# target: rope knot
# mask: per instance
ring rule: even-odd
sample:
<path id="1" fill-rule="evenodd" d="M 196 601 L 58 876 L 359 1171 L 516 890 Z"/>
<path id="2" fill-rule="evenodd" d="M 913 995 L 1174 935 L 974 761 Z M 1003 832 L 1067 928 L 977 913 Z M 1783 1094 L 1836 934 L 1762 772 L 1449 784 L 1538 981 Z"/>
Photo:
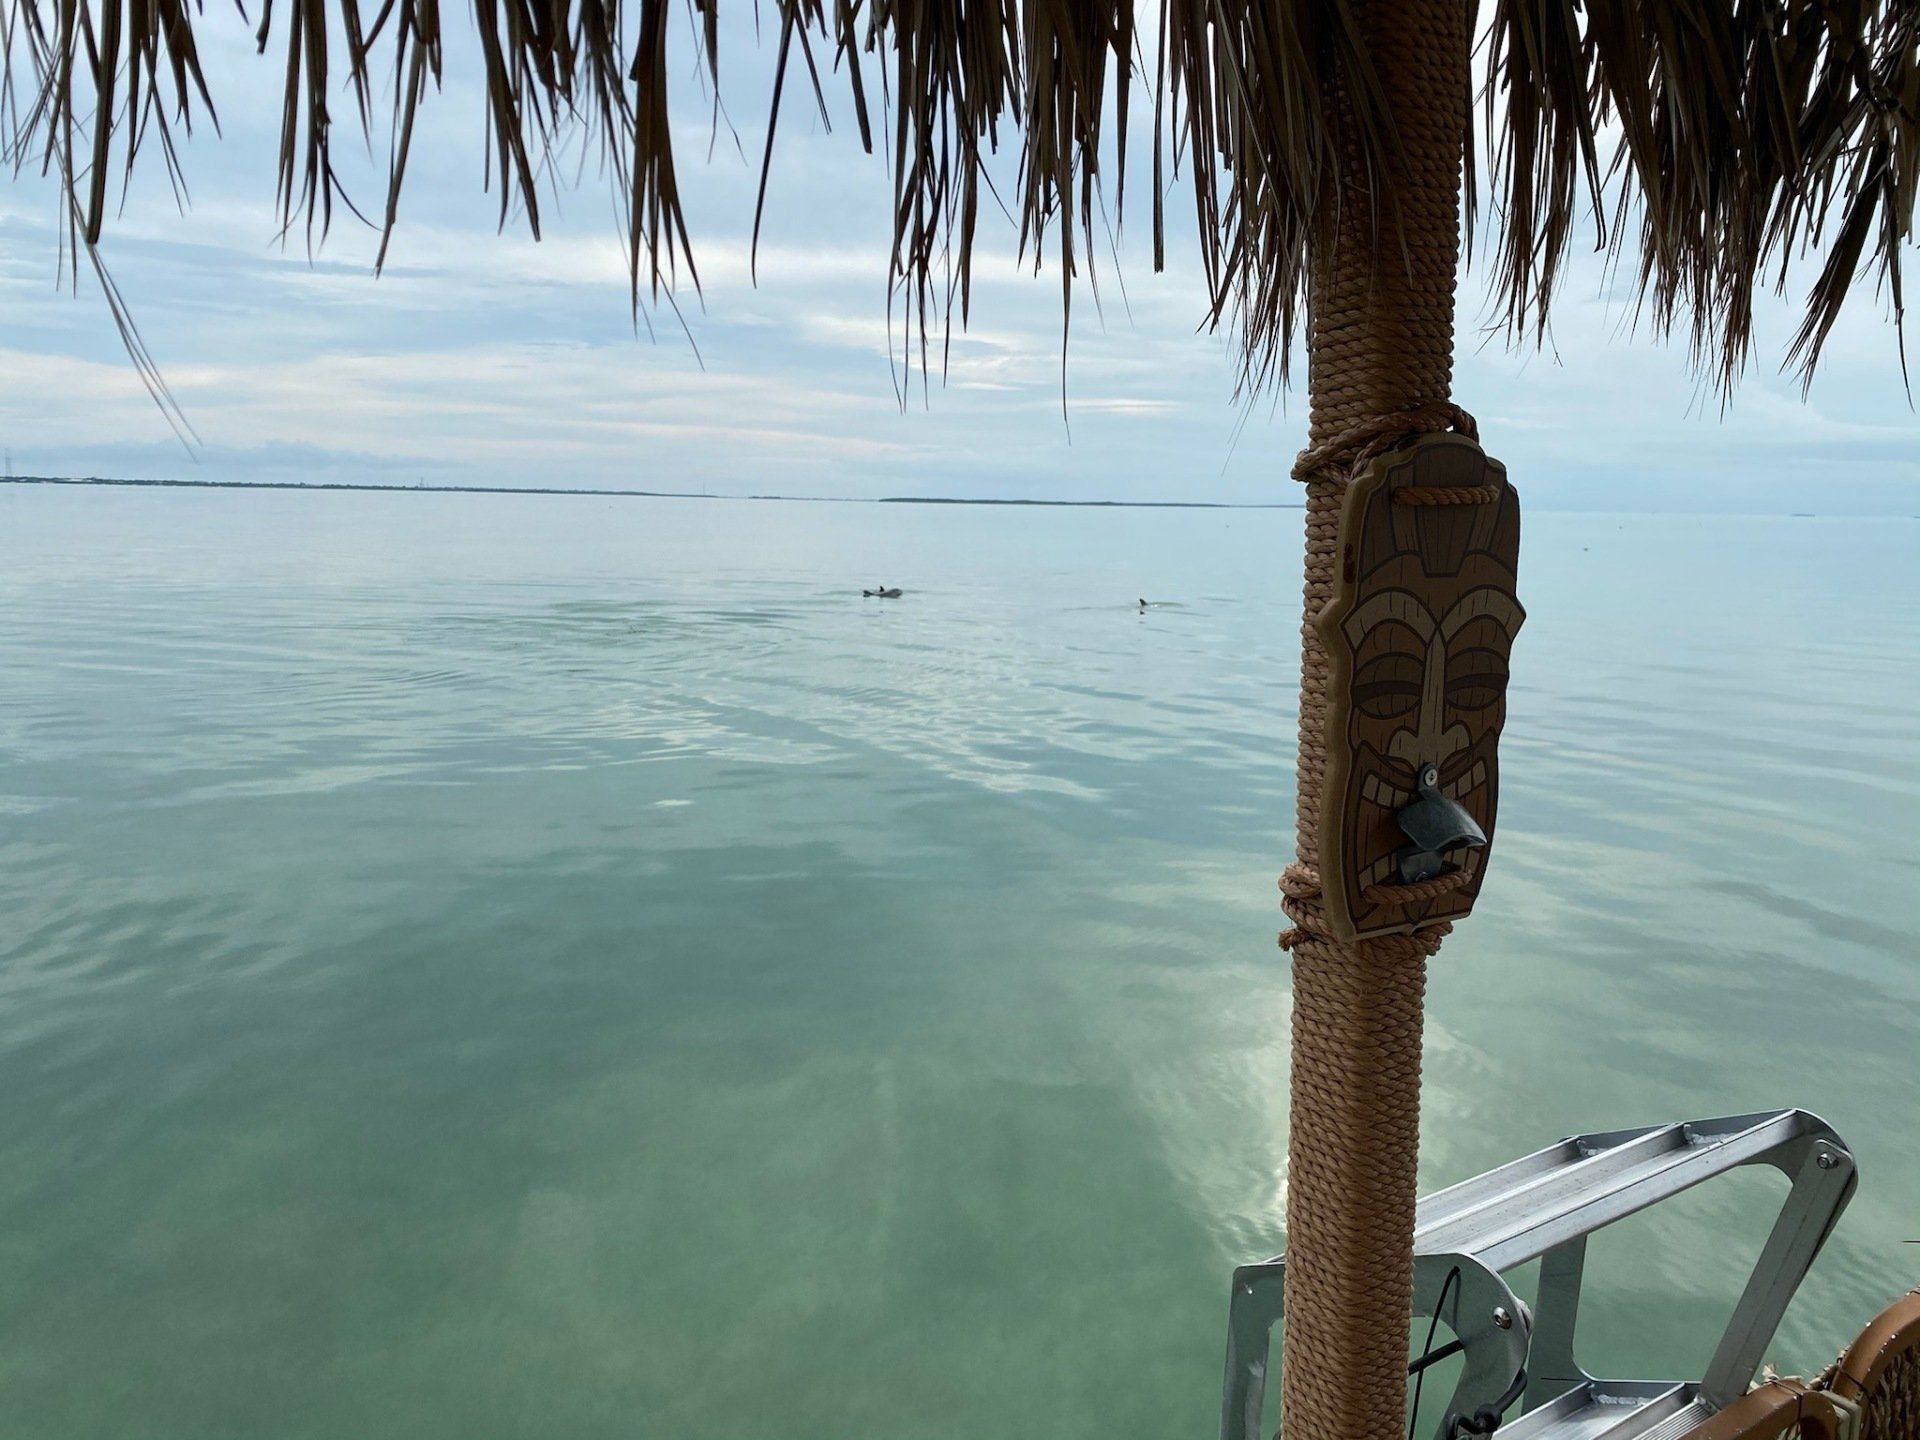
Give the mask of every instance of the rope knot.
<path id="1" fill-rule="evenodd" d="M 1322 476 L 1325 471 L 1342 476 L 1415 435 L 1450 432 L 1478 440 L 1477 422 L 1469 412 L 1449 401 L 1366 417 L 1301 450 L 1291 471 L 1294 479 L 1303 481 Z"/>
<path id="2" fill-rule="evenodd" d="M 1280 875 L 1278 883 L 1283 897 L 1282 908 L 1295 925 L 1279 936 L 1279 948 L 1290 953 L 1309 950 L 1347 953 L 1362 960 L 1393 963 L 1431 958 L 1453 926 L 1444 921 L 1407 933 L 1376 936 L 1348 943 L 1334 938 L 1327 928 L 1318 871 L 1307 863 L 1295 861 Z M 1439 884 L 1441 893 L 1460 882 L 1443 877 L 1408 889 L 1420 889 Z"/>

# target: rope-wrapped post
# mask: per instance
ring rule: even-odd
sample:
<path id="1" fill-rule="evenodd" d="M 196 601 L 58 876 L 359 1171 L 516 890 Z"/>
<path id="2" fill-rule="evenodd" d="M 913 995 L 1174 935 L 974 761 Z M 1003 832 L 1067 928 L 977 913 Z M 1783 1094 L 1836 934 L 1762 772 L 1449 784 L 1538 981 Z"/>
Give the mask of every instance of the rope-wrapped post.
<path id="1" fill-rule="evenodd" d="M 1350 9 L 1392 113 L 1398 170 L 1376 190 L 1336 82 L 1331 120 L 1345 132 L 1327 180 L 1310 268 L 1310 444 L 1295 472 L 1306 481 L 1307 503 L 1296 863 L 1281 881 L 1295 929 L 1284 938 L 1293 960 L 1292 1072 L 1288 1177 L 1282 1423 L 1293 1440 L 1397 1440 L 1404 1422 L 1425 970 L 1445 928 L 1345 944 L 1330 939 L 1321 921 L 1317 860 L 1330 660 L 1312 621 L 1332 595 L 1341 500 L 1356 463 L 1411 433 L 1472 426 L 1451 404 L 1454 296 L 1460 234 L 1459 191 L 1469 98 L 1468 12 L 1464 0 L 1350 0 Z"/>

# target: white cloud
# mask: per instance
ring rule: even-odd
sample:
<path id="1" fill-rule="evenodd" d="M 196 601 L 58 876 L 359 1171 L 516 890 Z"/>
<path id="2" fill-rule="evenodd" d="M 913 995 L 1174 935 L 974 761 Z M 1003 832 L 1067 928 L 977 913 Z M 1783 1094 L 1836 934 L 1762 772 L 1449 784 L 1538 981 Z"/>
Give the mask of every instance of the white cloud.
<path id="1" fill-rule="evenodd" d="M 997 209 L 982 207 L 969 332 L 930 336 L 930 382 L 911 376 L 904 413 L 897 388 L 920 353 L 907 315 L 886 310 L 888 177 L 843 125 L 828 138 L 799 103 L 783 121 L 754 287 L 749 249 L 762 117 L 736 113 L 745 160 L 725 141 L 705 163 L 706 111 L 692 86 L 684 92 L 682 168 L 705 295 L 677 292 L 691 345 L 669 308 L 651 309 L 652 336 L 629 315 L 626 260 L 600 180 L 545 204 L 545 238 L 535 245 L 517 219 L 496 234 L 494 201 L 480 193 L 479 107 L 451 55 L 448 90 L 425 113 L 388 273 L 371 278 L 374 236 L 346 216 L 311 264 L 300 241 L 277 247 L 270 198 L 277 76 L 250 56 L 246 35 L 210 24 L 209 64 L 221 78 L 225 137 L 198 136 L 187 154 L 195 208 L 181 217 L 154 169 L 140 181 L 107 249 L 147 340 L 208 446 L 198 465 L 176 448 L 122 356 L 98 296 L 55 291 L 52 192 L 29 176 L 0 195 L 0 427 L 21 468 L 243 478 L 261 467 L 319 478 L 456 474 L 475 483 L 509 482 L 535 468 L 555 483 L 871 495 L 908 491 L 1024 496 L 1291 500 L 1286 470 L 1306 428 L 1304 397 L 1233 408 L 1234 358 L 1226 337 L 1200 332 L 1205 302 L 1182 199 L 1173 197 L 1170 272 L 1151 274 L 1143 212 L 1122 244 L 1125 289 L 1102 255 L 1102 307 L 1077 290 L 1061 419 L 1060 288 L 1052 267 L 1035 277 Z M 1790 381 L 1757 372 L 1724 417 L 1699 391 L 1679 350 L 1629 333 L 1630 307 L 1605 295 L 1603 266 L 1591 258 L 1571 267 L 1548 353 L 1513 352 L 1477 337 L 1479 279 L 1467 280 L 1456 390 L 1534 505 L 1920 509 L 1920 441 L 1882 309 L 1863 295 L 1836 330 L 1825 374 L 1804 405 Z M 722 38 L 730 70 L 762 73 L 770 62 L 744 31 Z M 1765 307 L 1762 357 L 1780 354 L 1795 317 L 1786 303 Z M 378 193 L 378 148 L 354 176 L 361 200 Z"/>

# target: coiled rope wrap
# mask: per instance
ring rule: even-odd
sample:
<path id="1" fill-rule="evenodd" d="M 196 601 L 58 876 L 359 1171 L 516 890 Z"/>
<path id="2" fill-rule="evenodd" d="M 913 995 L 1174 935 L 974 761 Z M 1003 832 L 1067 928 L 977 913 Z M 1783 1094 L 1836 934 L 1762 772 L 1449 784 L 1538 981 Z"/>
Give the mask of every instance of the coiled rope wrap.
<path id="1" fill-rule="evenodd" d="M 1310 442 L 1293 469 L 1307 489 L 1296 861 L 1282 878 L 1293 979 L 1282 1424 L 1294 1440 L 1398 1440 L 1404 1422 L 1426 962 L 1449 927 L 1343 945 L 1326 934 L 1317 868 L 1330 663 L 1312 620 L 1332 597 L 1342 498 L 1355 468 L 1414 434 L 1450 430 L 1476 435 L 1472 419 L 1451 402 L 1454 289 L 1459 246 L 1459 186 L 1468 107 L 1468 14 L 1461 0 L 1352 0 L 1351 13 L 1393 112 L 1400 165 L 1376 192 L 1338 78 L 1333 85 L 1331 118 L 1344 137 L 1330 169 L 1310 271 Z"/>

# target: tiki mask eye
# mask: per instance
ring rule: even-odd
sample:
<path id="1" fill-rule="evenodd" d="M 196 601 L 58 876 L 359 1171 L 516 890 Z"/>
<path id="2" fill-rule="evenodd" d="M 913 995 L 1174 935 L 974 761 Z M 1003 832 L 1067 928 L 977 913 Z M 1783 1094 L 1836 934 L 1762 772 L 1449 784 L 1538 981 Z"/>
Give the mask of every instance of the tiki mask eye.
<path id="1" fill-rule="evenodd" d="M 1389 652 L 1377 656 L 1361 665 L 1355 675 L 1352 691 L 1353 703 L 1363 715 L 1376 720 L 1396 720 L 1411 714 L 1418 706 L 1421 698 L 1423 663 L 1414 656 L 1400 652 Z"/>
<path id="2" fill-rule="evenodd" d="M 1451 709 L 1468 713 L 1484 711 L 1504 698 L 1508 680 L 1508 664 L 1506 656 L 1499 651 L 1485 646 L 1472 646 L 1449 656 L 1446 689 L 1447 702 Z"/>

